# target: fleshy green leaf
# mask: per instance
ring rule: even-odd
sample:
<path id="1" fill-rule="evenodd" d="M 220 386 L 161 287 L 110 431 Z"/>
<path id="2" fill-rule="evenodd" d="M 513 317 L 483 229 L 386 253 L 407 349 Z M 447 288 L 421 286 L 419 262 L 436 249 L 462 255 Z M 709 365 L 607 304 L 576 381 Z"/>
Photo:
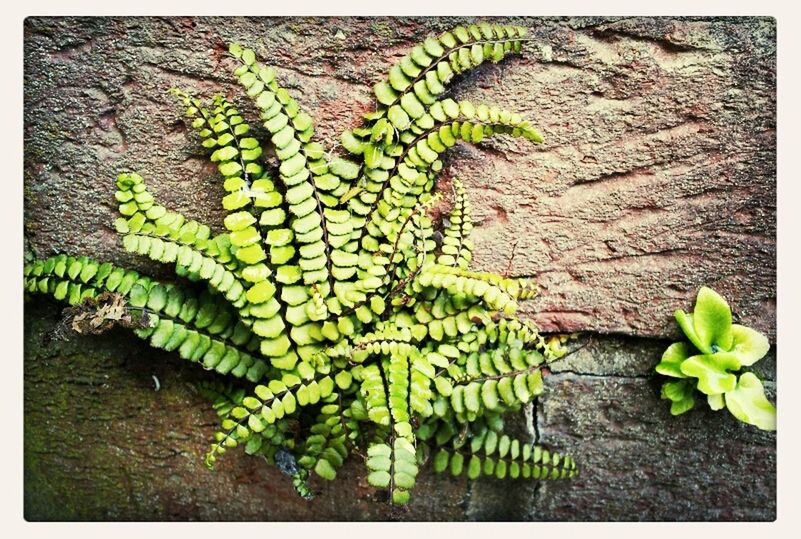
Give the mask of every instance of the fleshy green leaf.
<path id="1" fill-rule="evenodd" d="M 735 388 L 737 378 L 727 370 L 736 370 L 740 368 L 740 364 L 732 354 L 726 353 L 719 353 L 710 355 L 698 355 L 690 357 L 681 364 L 681 372 L 688 376 L 698 378 L 698 389 L 706 395 L 714 395 L 728 392 Z"/>
<path id="2" fill-rule="evenodd" d="M 405 130 L 409 127 L 410 123 L 410 119 L 408 115 L 400 105 L 394 105 L 388 109 L 388 117 L 390 121 L 397 129 L 401 130 Z"/>
<path id="3" fill-rule="evenodd" d="M 678 323 L 688 340 L 700 351 L 704 353 L 711 353 L 712 351 L 710 346 L 705 346 L 698 336 L 695 330 L 693 320 L 693 315 L 687 313 L 682 310 L 676 310 L 674 315 Z"/>
<path id="4" fill-rule="evenodd" d="M 315 473 L 321 477 L 325 479 L 330 481 L 335 479 L 336 475 L 336 471 L 329 461 L 325 459 L 320 459 L 317 463 L 315 467 Z"/>
<path id="5" fill-rule="evenodd" d="M 390 477 L 389 472 L 381 470 L 371 472 L 368 476 L 368 483 L 372 486 L 379 488 L 385 488 L 389 485 Z"/>
<path id="6" fill-rule="evenodd" d="M 686 378 L 686 375 L 680 370 L 680 364 L 693 354 L 693 350 L 689 344 L 685 342 L 672 343 L 663 354 L 661 362 L 655 367 L 658 373 L 676 378 Z"/>
<path id="7" fill-rule="evenodd" d="M 720 394 L 718 395 L 708 395 L 707 398 L 708 403 L 711 409 L 715 411 L 722 409 L 725 405 L 724 395 Z"/>
<path id="8" fill-rule="evenodd" d="M 398 95 L 396 91 L 387 83 L 382 81 L 378 83 L 374 86 L 374 91 L 377 98 L 379 102 L 385 105 L 389 105 L 394 102 Z"/>
<path id="9" fill-rule="evenodd" d="M 726 393 L 725 398 L 727 408 L 739 420 L 749 424 L 754 425 L 763 430 L 771 431 L 776 430 L 776 408 L 766 399 L 763 386 L 757 376 L 749 372 L 741 375 L 735 389 Z"/>
<path id="10" fill-rule="evenodd" d="M 703 287 L 698 291 L 693 317 L 694 328 L 700 342 L 706 349 L 714 345 L 723 350 L 730 350 L 732 343 L 732 317 L 730 308 L 723 297 L 708 287 Z"/>
<path id="11" fill-rule="evenodd" d="M 733 343 L 730 351 L 735 354 L 742 366 L 749 366 L 758 361 L 766 355 L 770 347 L 767 337 L 761 333 L 748 327 L 734 324 L 732 328 Z"/>
<path id="12" fill-rule="evenodd" d="M 688 411 L 694 407 L 695 402 L 693 394 L 694 392 L 694 384 L 689 380 L 681 380 L 674 382 L 667 382 L 662 386 L 661 395 L 662 398 L 671 401 L 671 408 L 670 410 L 672 415 L 679 415 Z"/>

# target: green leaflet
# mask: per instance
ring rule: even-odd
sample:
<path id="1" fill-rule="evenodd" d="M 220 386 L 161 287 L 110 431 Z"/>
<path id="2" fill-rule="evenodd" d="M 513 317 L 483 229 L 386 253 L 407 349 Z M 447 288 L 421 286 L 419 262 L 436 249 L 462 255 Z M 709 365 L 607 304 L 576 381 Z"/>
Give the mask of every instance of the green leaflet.
<path id="1" fill-rule="evenodd" d="M 725 398 L 726 406 L 733 415 L 739 420 L 756 426 L 764 430 L 776 430 L 776 409 L 765 397 L 762 384 L 754 373 L 745 373 L 740 376 L 736 388 L 726 393 Z"/>
<path id="2" fill-rule="evenodd" d="M 425 109 L 415 94 L 411 93 L 406 93 L 400 100 L 400 105 L 410 118 L 418 119 L 424 115 Z"/>
<path id="3" fill-rule="evenodd" d="M 383 81 L 378 83 L 374 87 L 374 92 L 379 103 L 386 105 L 391 105 L 397 99 L 398 95 L 391 85 Z"/>
<path id="4" fill-rule="evenodd" d="M 667 382 L 662 386 L 661 397 L 671 401 L 671 406 L 670 410 L 672 415 L 679 415 L 693 408 L 695 403 L 693 394 L 695 389 L 693 382 L 682 380 L 675 382 Z"/>
<path id="5" fill-rule="evenodd" d="M 681 370 L 681 364 L 692 355 L 692 348 L 688 343 L 680 342 L 671 345 L 664 353 L 661 362 L 655 367 L 658 373 L 676 378 L 684 378 L 687 376 Z"/>
<path id="6" fill-rule="evenodd" d="M 731 331 L 732 319 L 730 308 L 724 299 L 714 291 L 706 287 L 702 287 L 698 293 L 695 309 L 693 313 L 693 325 L 703 350 L 714 345 L 724 350 L 729 350 L 732 343 L 732 335 Z"/>
<path id="7" fill-rule="evenodd" d="M 736 324 L 731 326 L 732 334 L 732 346 L 730 350 L 736 357 L 742 366 L 751 366 L 766 355 L 770 347 L 768 339 L 762 334 L 750 328 Z"/>
<path id="8" fill-rule="evenodd" d="M 405 110 L 399 105 L 394 105 L 389 108 L 388 117 L 394 127 L 400 130 L 406 130 L 411 124 L 411 119 Z"/>
<path id="9" fill-rule="evenodd" d="M 353 135 L 353 131 L 347 130 L 342 133 L 341 140 L 343 147 L 351 153 L 358 155 L 363 154 L 365 147 L 365 143 Z"/>

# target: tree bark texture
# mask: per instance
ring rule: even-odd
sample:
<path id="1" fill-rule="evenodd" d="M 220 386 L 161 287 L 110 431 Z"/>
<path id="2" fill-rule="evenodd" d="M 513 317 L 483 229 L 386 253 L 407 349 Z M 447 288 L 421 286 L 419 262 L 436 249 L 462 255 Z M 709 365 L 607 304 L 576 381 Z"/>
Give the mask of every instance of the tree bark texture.
<path id="1" fill-rule="evenodd" d="M 546 393 L 514 421 L 520 434 L 572 454 L 583 469 L 579 479 L 556 483 L 456 479 L 424 471 L 407 510 L 389 509 L 366 484 L 363 464 L 353 457 L 333 482 L 313 482 L 318 497 L 309 503 L 295 496 L 288 478 L 258 459 L 231 451 L 209 472 L 201 459 L 218 421 L 194 385 L 210 375 L 119 330 L 97 337 L 52 338 L 61 306 L 38 298 L 25 304 L 25 516 L 30 520 L 332 520 L 390 519 L 433 520 L 774 520 L 776 509 L 776 438 L 721 413 L 699 408 L 674 419 L 651 371 L 668 343 L 681 335 L 671 315 L 676 308 L 690 309 L 698 287 L 708 285 L 728 299 L 736 318 L 776 339 L 775 20 L 768 18 L 516 18 L 499 20 L 527 26 L 535 41 L 524 46 L 524 54 L 471 71 L 453 85 L 452 96 L 509 108 L 534 121 L 547 141 L 538 147 L 500 136 L 475 146 L 457 145 L 447 156 L 441 188 L 458 176 L 468 188 L 476 219 L 474 267 L 537 280 L 542 292 L 522 310 L 548 332 L 582 332 L 589 345 L 546 377 Z M 315 120 L 318 139 L 336 152 L 339 134 L 374 106 L 371 88 L 405 52 L 429 35 L 471 21 L 464 18 L 301 18 L 30 18 L 25 21 L 25 233 L 27 247 L 41 258 L 61 251 L 112 261 L 158 277 L 170 277 L 171 270 L 125 252 L 110 225 L 116 215 L 114 178 L 121 171 L 139 171 L 161 204 L 221 229 L 223 191 L 215 171 L 181 117 L 182 105 L 165 92 L 174 85 L 207 96 L 219 91 L 251 111 L 232 73 L 226 45 L 233 40 L 253 47 Z M 775 401 L 775 352 L 758 369 Z"/>

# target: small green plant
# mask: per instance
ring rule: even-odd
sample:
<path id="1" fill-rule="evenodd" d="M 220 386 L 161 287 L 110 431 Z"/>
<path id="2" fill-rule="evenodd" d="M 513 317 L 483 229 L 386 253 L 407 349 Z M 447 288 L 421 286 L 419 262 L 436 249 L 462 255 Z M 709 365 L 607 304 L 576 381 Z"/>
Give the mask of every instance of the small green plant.
<path id="1" fill-rule="evenodd" d="M 753 372 L 739 372 L 744 367 L 749 367 L 764 357 L 770 347 L 768 340 L 764 335 L 748 327 L 732 323 L 732 313 L 725 299 L 710 288 L 702 287 L 698 293 L 693 313 L 689 314 L 680 309 L 675 312 L 675 318 L 689 342 L 677 342 L 668 347 L 656 369 L 658 373 L 680 380 L 664 383 L 662 387 L 662 398 L 671 401 L 671 413 L 678 416 L 694 407 L 696 390 L 704 394 L 711 409 L 719 410 L 725 407 L 739 420 L 765 430 L 776 430 L 775 407 L 766 399 L 762 383 Z"/>
<path id="2" fill-rule="evenodd" d="M 481 23 L 428 38 L 390 69 L 388 80 L 374 85 L 378 109 L 365 115 L 363 125 L 343 133 L 340 142 L 353 161 L 327 152 L 314 138 L 313 120 L 277 81 L 275 70 L 258 62 L 254 51 L 234 44 L 229 49 L 238 64 L 234 73 L 251 97 L 269 139 L 260 142 L 235 106 L 220 94 L 209 102 L 174 89 L 223 180 L 224 232 L 214 234 L 209 226 L 158 205 L 139 174 L 120 174 L 116 196 L 122 216 L 114 223 L 125 249 L 174 266 L 183 283 L 160 282 L 114 265 L 63 254 L 31 263 L 24 270 L 26 291 L 47 294 L 79 308 L 71 314 L 75 331 L 97 332 L 119 322 L 155 347 L 173 352 L 210 370 L 240 379 L 235 385 L 209 384 L 203 388 L 223 420 L 205 460 L 210 467 L 228 449 L 242 445 L 247 453 L 262 456 L 292 476 L 297 491 L 309 498 L 309 474 L 333 481 L 346 457 L 354 453 L 364 457 L 369 485 L 386 490 L 392 503 L 406 503 L 422 463 L 456 475 L 546 479 L 573 477 L 578 469 L 571 458 L 505 435 L 503 413 L 519 410 L 543 392 L 542 368 L 565 352 L 557 339 L 545 339 L 532 322 L 514 317 L 518 301 L 534 296 L 537 288 L 530 282 L 468 269 L 472 256 L 470 205 L 460 181 L 452 180 L 452 203 L 436 233 L 428 211 L 444 197 L 433 190 L 443 165 L 441 155 L 459 141 L 475 143 L 500 133 L 541 143 L 541 135 L 520 115 L 500 108 L 441 97 L 452 78 L 491 59 L 494 63 L 522 48 L 524 28 Z"/>

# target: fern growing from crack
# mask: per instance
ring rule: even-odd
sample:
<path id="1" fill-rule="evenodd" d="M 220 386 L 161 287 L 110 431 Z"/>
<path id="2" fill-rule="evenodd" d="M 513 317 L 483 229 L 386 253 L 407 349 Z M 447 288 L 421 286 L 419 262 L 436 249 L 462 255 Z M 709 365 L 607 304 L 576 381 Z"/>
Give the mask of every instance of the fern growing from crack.
<path id="1" fill-rule="evenodd" d="M 241 445 L 247 453 L 262 456 L 289 475 L 301 496 L 311 497 L 307 481 L 311 474 L 333 481 L 346 458 L 355 453 L 365 458 L 369 485 L 387 490 L 392 503 L 406 504 L 422 464 L 457 475 L 545 479 L 573 477 L 578 471 L 571 457 L 505 435 L 502 414 L 518 410 L 543 392 L 542 369 L 565 352 L 558 340 L 544 338 L 532 322 L 514 317 L 519 302 L 536 294 L 534 283 L 469 269 L 472 256 L 470 204 L 461 182 L 453 180 L 452 206 L 437 237 L 429 210 L 444 199 L 434 188 L 443 166 L 442 154 L 458 142 L 477 143 L 490 136 L 508 135 L 541 144 L 542 138 L 527 119 L 499 107 L 441 98 L 452 78 L 489 60 L 496 62 L 521 50 L 525 29 L 480 23 L 427 38 L 390 69 L 388 79 L 373 86 L 379 108 L 365 115 L 363 126 L 343 132 L 340 142 L 350 158 L 331 156 L 314 138 L 313 120 L 278 82 L 274 70 L 258 61 L 254 51 L 233 43 L 229 50 L 238 63 L 234 73 L 253 101 L 270 140 L 259 141 L 236 106 L 220 94 L 207 101 L 176 88 L 171 91 L 185 104 L 187 117 L 223 178 L 224 233 L 213 234 L 210 227 L 157 204 L 140 175 L 126 172 L 118 177 L 116 197 L 121 215 L 114 225 L 126 250 L 175 267 L 177 276 L 206 284 L 206 289 L 160 282 L 133 271 L 85 258 L 60 255 L 26 265 L 24 273 L 26 291 L 46 294 L 88 311 L 79 314 L 97 327 L 106 327 L 108 309 L 100 312 L 97 299 L 145 318 L 130 328 L 149 344 L 224 375 L 249 381 L 202 388 L 222 420 L 205 460 L 210 467 L 228 450 Z M 277 162 L 271 163 L 262 148 L 272 146 Z"/>

